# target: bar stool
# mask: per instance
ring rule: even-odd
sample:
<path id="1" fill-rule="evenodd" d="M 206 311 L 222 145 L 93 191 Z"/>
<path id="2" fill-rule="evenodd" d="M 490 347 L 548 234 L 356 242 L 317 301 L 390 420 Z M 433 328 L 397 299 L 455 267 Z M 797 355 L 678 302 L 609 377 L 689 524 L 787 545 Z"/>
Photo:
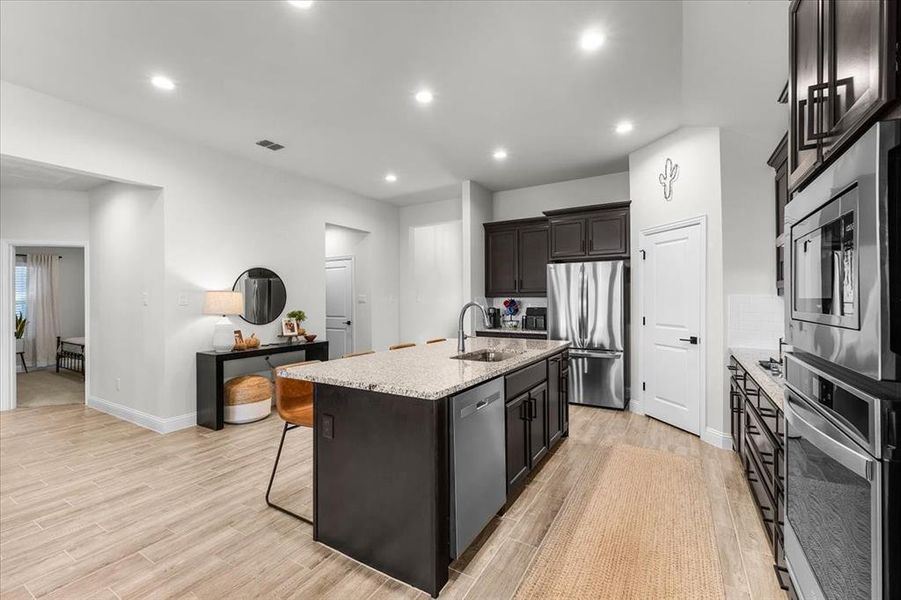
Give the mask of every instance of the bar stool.
<path id="1" fill-rule="evenodd" d="M 266 503 L 271 507 L 312 525 L 312 520 L 291 511 L 270 501 L 270 494 L 282 451 L 286 433 L 298 427 L 313 428 L 313 416 L 314 388 L 313 383 L 307 381 L 279 376 L 278 369 L 300 367 L 320 362 L 315 360 L 284 365 L 271 370 L 275 384 L 276 405 L 279 416 L 285 422 L 275 461 L 266 494 Z"/>
<path id="2" fill-rule="evenodd" d="M 436 339 L 431 339 L 426 341 L 426 344 L 430 344 L 442 342 L 446 341 L 446 338 L 434 338 Z"/>
<path id="3" fill-rule="evenodd" d="M 389 345 L 389 350 L 397 350 L 411 347 L 415 347 L 415 343 L 401 343 L 390 346 Z"/>

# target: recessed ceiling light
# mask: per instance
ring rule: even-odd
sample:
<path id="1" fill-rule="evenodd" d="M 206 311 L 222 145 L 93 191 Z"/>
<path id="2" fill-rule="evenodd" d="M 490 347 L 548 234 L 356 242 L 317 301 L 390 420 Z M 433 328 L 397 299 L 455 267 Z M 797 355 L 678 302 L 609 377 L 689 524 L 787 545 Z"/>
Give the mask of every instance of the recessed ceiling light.
<path id="1" fill-rule="evenodd" d="M 384 178 L 386 182 L 393 183 L 397 181 L 397 177 L 396 174 L 392 173 L 387 173 Z"/>
<path id="2" fill-rule="evenodd" d="M 174 81 L 166 76 L 160 75 L 156 75 L 151 78 L 151 82 L 153 86 L 159 89 L 163 90 L 170 91 L 174 90 L 176 86 Z"/>
<path id="3" fill-rule="evenodd" d="M 313 0 L 288 0 L 288 3 L 292 6 L 296 8 L 306 9 L 310 8 L 313 4 Z"/>
<path id="4" fill-rule="evenodd" d="M 499 148 L 494 151 L 492 156 L 495 160 L 502 161 L 506 159 L 508 155 L 506 150 L 502 148 Z"/>
<path id="5" fill-rule="evenodd" d="M 422 89 L 415 94 L 415 99 L 418 103 L 423 104 L 430 104 L 434 98 L 433 94 L 430 90 L 426 89 Z"/>
<path id="6" fill-rule="evenodd" d="M 589 29 L 584 32 L 580 38 L 580 46 L 584 52 L 593 52 L 602 46 L 605 40 L 604 35 L 595 29 Z"/>
<path id="7" fill-rule="evenodd" d="M 632 122 L 628 121 L 622 121 L 616 125 L 615 129 L 616 133 L 621 134 L 629 133 L 633 130 L 633 126 Z"/>

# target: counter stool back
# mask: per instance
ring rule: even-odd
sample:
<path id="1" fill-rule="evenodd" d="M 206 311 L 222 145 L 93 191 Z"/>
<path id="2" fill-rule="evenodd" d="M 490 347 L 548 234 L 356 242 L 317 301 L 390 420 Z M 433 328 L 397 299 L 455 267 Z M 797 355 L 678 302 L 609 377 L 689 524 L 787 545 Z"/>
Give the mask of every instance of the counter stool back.
<path id="1" fill-rule="evenodd" d="M 284 425 L 275 461 L 266 494 L 266 501 L 269 506 L 312 525 L 312 520 L 291 511 L 270 501 L 270 494 L 282 451 L 286 433 L 298 427 L 313 427 L 313 383 L 297 379 L 278 376 L 278 370 L 283 369 L 301 367 L 320 362 L 316 360 L 289 364 L 272 369 L 272 373 L 275 384 L 276 405 L 279 416 L 284 421 Z"/>

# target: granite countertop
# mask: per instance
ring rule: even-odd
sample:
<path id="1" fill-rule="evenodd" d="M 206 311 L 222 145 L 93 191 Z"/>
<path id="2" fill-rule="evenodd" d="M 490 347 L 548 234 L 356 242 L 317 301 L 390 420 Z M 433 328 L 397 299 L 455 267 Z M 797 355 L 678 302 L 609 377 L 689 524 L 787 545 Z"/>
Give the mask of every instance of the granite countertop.
<path id="1" fill-rule="evenodd" d="M 536 334 L 543 335 L 547 335 L 547 330 L 534 330 L 518 328 L 501 328 L 492 328 L 490 329 L 486 328 L 478 329 L 476 333 L 483 333 L 488 334 L 499 333 L 517 335 Z"/>
<path id="2" fill-rule="evenodd" d="M 776 358 L 779 350 L 756 349 L 750 348 L 729 348 L 729 352 L 754 380 L 762 390 L 780 410 L 783 410 L 783 399 L 785 388 L 785 382 L 783 377 L 777 377 L 758 364 L 758 360 L 767 360 L 771 357 Z"/>
<path id="3" fill-rule="evenodd" d="M 455 340 L 335 360 L 279 370 L 279 375 L 313 382 L 430 400 L 440 399 L 477 384 L 500 376 L 538 360 L 560 352 L 570 342 L 539 340 L 482 337 L 466 340 L 466 352 L 483 349 L 496 349 L 517 353 L 513 358 L 494 363 L 457 360 L 449 358 L 457 354 Z"/>

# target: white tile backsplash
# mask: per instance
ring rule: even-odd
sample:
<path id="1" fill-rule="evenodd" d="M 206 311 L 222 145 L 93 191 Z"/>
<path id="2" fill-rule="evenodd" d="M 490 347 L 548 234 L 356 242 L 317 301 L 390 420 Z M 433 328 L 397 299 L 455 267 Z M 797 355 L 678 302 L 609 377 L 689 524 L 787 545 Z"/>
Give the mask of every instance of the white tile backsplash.
<path id="1" fill-rule="evenodd" d="M 785 318 L 783 298 L 779 296 L 761 295 L 729 295 L 728 300 L 728 313 L 727 338 L 729 347 L 740 347 L 773 349 L 778 347 L 778 339 L 784 336 L 784 326 Z"/>

